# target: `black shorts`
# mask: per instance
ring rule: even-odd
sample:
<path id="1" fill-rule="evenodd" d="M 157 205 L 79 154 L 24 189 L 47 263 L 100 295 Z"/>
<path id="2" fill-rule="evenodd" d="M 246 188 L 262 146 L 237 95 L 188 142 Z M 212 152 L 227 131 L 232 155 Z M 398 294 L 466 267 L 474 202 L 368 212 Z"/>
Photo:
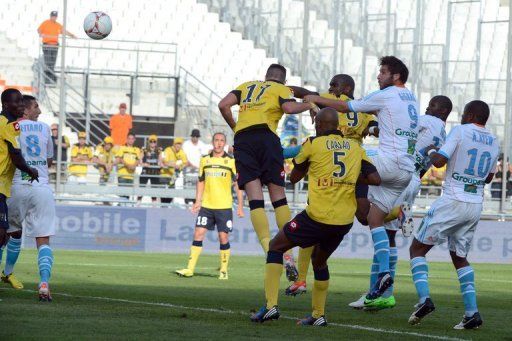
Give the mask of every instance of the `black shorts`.
<path id="1" fill-rule="evenodd" d="M 0 195 L 0 228 L 5 229 L 9 229 L 8 216 L 8 212 L 7 199 L 5 195 L 1 194 Z"/>
<path id="2" fill-rule="evenodd" d="M 306 211 L 302 211 L 289 222 L 283 228 L 285 234 L 288 239 L 297 246 L 304 248 L 316 245 L 318 245 L 322 250 L 330 255 L 334 252 L 342 241 L 345 235 L 350 231 L 352 224 L 342 225 L 329 225 L 320 223 L 313 220 L 307 215 Z"/>
<path id="3" fill-rule="evenodd" d="M 239 188 L 243 189 L 245 184 L 256 179 L 260 179 L 263 184 L 267 184 L 272 183 L 279 186 L 285 186 L 284 178 L 285 179 L 283 151 L 279 137 L 268 128 L 257 128 L 237 133 L 234 138 L 234 155 L 237 172 L 237 180 Z"/>
<path id="4" fill-rule="evenodd" d="M 218 232 L 222 232 L 229 233 L 232 231 L 233 223 L 232 224 L 233 216 L 232 209 L 210 209 L 202 207 L 201 208 L 197 216 L 196 227 L 206 228 L 208 230 L 213 230 L 216 225 Z"/>

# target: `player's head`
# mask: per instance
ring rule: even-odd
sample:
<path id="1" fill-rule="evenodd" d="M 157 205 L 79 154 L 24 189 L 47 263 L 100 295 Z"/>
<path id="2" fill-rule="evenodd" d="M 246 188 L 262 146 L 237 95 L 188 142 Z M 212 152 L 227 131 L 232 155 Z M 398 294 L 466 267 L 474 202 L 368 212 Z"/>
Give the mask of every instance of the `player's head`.
<path id="1" fill-rule="evenodd" d="M 465 105 L 463 115 L 462 114 L 461 124 L 473 123 L 485 126 L 490 114 L 490 110 L 488 105 L 484 102 L 479 100 L 474 100 Z"/>
<path id="2" fill-rule="evenodd" d="M 212 140 L 213 150 L 215 154 L 219 154 L 223 153 L 225 145 L 226 145 L 226 135 L 221 132 L 217 132 L 213 135 Z"/>
<path id="3" fill-rule="evenodd" d="M 334 95 L 338 97 L 343 94 L 353 99 L 353 96 L 355 85 L 354 79 L 350 76 L 346 74 L 336 74 L 331 80 L 329 84 L 329 93 Z"/>
<path id="4" fill-rule="evenodd" d="M 338 112 L 332 108 L 328 107 L 320 110 L 315 118 L 315 125 L 316 135 L 319 136 L 325 135 L 329 131 L 337 130 L 339 125 Z"/>
<path id="5" fill-rule="evenodd" d="M 430 100 L 425 112 L 425 114 L 437 117 L 445 122 L 452 110 L 452 103 L 450 99 L 446 96 L 441 95 L 437 95 Z"/>
<path id="6" fill-rule="evenodd" d="M 394 56 L 385 56 L 380 58 L 380 68 L 378 77 L 377 77 L 380 89 L 383 89 L 395 85 L 401 85 L 405 84 L 408 78 L 409 71 L 405 64 L 399 59 Z"/>
<path id="7" fill-rule="evenodd" d="M 131 133 L 130 132 L 127 136 L 127 140 L 126 145 L 131 147 L 132 146 L 134 145 L 136 137 L 135 138 L 135 134 Z"/>
<path id="8" fill-rule="evenodd" d="M 25 118 L 32 121 L 37 121 L 39 116 L 41 113 L 38 103 L 35 97 L 30 95 L 23 95 L 24 109 L 24 118 Z"/>
<path id="9" fill-rule="evenodd" d="M 294 137 L 290 139 L 289 142 L 289 147 L 293 147 L 298 145 L 298 141 L 297 138 Z"/>
<path id="10" fill-rule="evenodd" d="M 287 72 L 285 67 L 279 64 L 271 64 L 267 70 L 265 77 L 266 82 L 267 81 L 273 81 L 284 84 L 286 80 L 286 76 Z"/>
<path id="11" fill-rule="evenodd" d="M 23 97 L 20 91 L 12 88 L 8 88 L 2 92 L 1 96 L 2 110 L 16 116 L 16 117 L 21 118 L 24 114 L 24 106 Z"/>
<path id="12" fill-rule="evenodd" d="M 50 14 L 50 20 L 55 21 L 57 20 L 58 15 L 58 11 L 52 11 Z"/>

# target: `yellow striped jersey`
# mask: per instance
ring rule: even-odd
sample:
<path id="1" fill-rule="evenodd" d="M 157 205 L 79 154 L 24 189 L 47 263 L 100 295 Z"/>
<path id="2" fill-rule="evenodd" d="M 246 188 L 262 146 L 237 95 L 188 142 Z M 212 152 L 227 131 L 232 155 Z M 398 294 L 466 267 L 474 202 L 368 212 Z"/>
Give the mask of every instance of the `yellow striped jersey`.
<path id="1" fill-rule="evenodd" d="M 212 152 L 210 154 L 201 158 L 199 170 L 199 181 L 205 181 L 205 186 L 202 199 L 202 207 L 210 209 L 231 209 L 233 202 L 231 189 L 236 176 L 236 171 L 234 158 L 225 153 L 220 157 L 214 157 Z"/>

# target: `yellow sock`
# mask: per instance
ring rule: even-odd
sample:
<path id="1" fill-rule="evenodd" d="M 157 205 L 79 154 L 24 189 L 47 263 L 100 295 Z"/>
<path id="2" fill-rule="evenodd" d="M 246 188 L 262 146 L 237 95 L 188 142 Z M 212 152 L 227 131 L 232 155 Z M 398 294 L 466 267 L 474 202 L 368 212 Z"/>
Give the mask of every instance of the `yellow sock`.
<path id="1" fill-rule="evenodd" d="M 269 225 L 268 219 L 266 214 L 264 208 L 257 208 L 250 211 L 251 220 L 255 231 L 262 247 L 266 255 L 269 249 L 270 236 Z"/>
<path id="2" fill-rule="evenodd" d="M 265 285 L 265 293 L 267 304 L 267 310 L 278 304 L 278 298 L 280 278 L 283 270 L 283 265 L 278 263 L 266 263 L 264 287 Z"/>
<path id="3" fill-rule="evenodd" d="M 220 250 L 220 272 L 227 272 L 230 255 L 230 249 L 226 249 L 228 250 Z"/>
<path id="4" fill-rule="evenodd" d="M 400 211 L 400 206 L 397 206 L 392 209 L 384 219 L 384 223 L 385 221 L 386 223 L 394 220 L 397 219 Z"/>
<path id="5" fill-rule="evenodd" d="M 285 224 L 291 220 L 291 212 L 288 205 L 283 205 L 276 208 L 275 207 L 275 212 L 276 222 L 279 229 L 283 228 Z"/>
<path id="6" fill-rule="evenodd" d="M 325 306 L 327 293 L 329 285 L 329 280 L 321 281 L 315 279 L 313 288 L 312 299 L 312 306 L 313 310 L 312 315 L 315 319 L 325 315 Z"/>
<path id="7" fill-rule="evenodd" d="M 187 268 L 193 272 L 194 272 L 198 259 L 202 251 L 202 247 L 195 246 L 191 246 L 190 251 L 189 261 L 187 267 Z"/>
<path id="8" fill-rule="evenodd" d="M 311 260 L 311 256 L 313 252 L 314 246 L 306 248 L 299 248 L 298 261 L 298 271 L 299 275 L 297 281 L 301 282 L 305 282 L 306 280 L 309 267 Z"/>

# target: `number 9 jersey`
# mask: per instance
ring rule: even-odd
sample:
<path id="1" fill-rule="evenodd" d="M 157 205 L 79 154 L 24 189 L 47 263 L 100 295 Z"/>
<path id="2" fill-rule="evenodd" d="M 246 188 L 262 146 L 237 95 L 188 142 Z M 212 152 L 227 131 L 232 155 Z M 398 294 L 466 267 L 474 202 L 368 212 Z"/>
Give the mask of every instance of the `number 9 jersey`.
<path id="1" fill-rule="evenodd" d="M 13 184 L 29 184 L 35 186 L 48 184 L 48 159 L 53 158 L 53 144 L 50 132 L 50 127 L 46 124 L 42 122 L 28 120 L 24 119 L 24 120 L 19 121 L 20 131 L 19 139 L 21 152 L 27 163 L 27 165 L 38 170 L 39 176 L 39 181 L 29 182 L 30 177 L 26 173 L 16 169 L 13 181 Z"/>
<path id="2" fill-rule="evenodd" d="M 360 174 L 366 175 L 376 171 L 367 156 L 365 151 L 357 141 L 343 137 L 340 131 L 336 130 L 322 136 L 308 138 L 303 144 L 301 150 L 293 161 L 295 166 L 299 169 L 308 169 L 308 204 L 306 211 L 309 217 L 318 223 L 333 225 L 346 225 L 353 222 L 357 204 L 355 196 L 355 186 Z"/>

